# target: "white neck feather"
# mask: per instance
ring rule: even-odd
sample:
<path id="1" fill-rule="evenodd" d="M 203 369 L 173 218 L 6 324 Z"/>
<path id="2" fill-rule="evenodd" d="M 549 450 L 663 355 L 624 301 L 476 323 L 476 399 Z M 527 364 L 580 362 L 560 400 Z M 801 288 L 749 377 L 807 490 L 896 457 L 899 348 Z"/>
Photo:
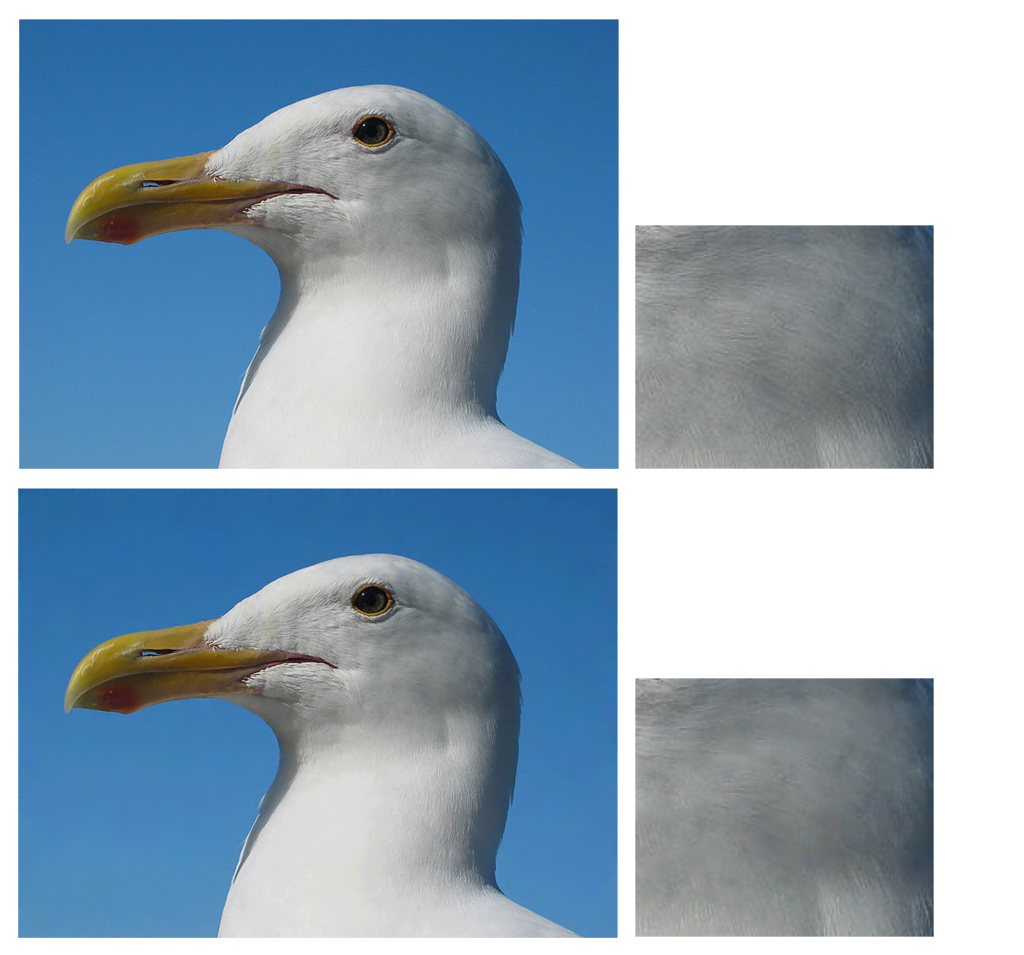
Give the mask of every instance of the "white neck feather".
<path id="1" fill-rule="evenodd" d="M 468 719 L 449 720 L 443 729 L 367 733 L 352 727 L 332 738 L 289 740 L 281 735 L 281 766 L 244 848 L 222 918 L 221 935 L 400 935 L 407 924 L 410 934 L 428 934 L 433 921 L 442 935 L 445 919 L 452 917 L 452 899 L 470 900 L 498 895 L 494 879 L 495 856 L 503 829 L 515 768 L 515 742 L 489 739 L 496 727 Z"/>
<path id="2" fill-rule="evenodd" d="M 496 391 L 514 318 L 518 283 L 518 249 L 500 249 L 498 243 L 449 242 L 412 257 L 409 249 L 332 256 L 276 257 L 283 285 L 280 302 L 247 373 L 224 444 L 221 467 L 406 467 L 410 460 L 429 466 L 460 466 L 455 438 L 481 428 L 501 427 L 496 416 Z"/>

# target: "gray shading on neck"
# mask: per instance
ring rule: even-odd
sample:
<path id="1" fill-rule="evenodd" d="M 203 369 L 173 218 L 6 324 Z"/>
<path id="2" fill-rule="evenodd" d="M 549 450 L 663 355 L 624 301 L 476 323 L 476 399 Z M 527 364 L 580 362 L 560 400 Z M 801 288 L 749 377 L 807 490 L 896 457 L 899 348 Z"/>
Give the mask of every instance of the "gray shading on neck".
<path id="1" fill-rule="evenodd" d="M 639 226 L 636 237 L 636 461 L 638 467 L 929 468 L 933 459 L 933 234 L 925 227 L 726 227 Z"/>
<path id="2" fill-rule="evenodd" d="M 638 936 L 931 936 L 933 907 L 932 685 L 921 680 L 651 680 L 637 680 L 636 721 L 636 904 Z"/>

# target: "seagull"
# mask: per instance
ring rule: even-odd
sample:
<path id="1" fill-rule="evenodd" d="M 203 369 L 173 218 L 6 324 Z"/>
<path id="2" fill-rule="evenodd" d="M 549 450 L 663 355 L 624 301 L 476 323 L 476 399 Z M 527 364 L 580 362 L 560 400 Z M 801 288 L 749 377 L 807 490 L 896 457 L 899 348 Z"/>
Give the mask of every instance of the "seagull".
<path id="1" fill-rule="evenodd" d="M 932 686 L 930 681 L 869 679 L 648 679 L 636 681 L 636 926 L 642 936 L 923 936 L 932 935 Z"/>
<path id="2" fill-rule="evenodd" d="M 487 143 L 469 124 L 432 99 L 409 89 L 375 84 L 326 92 L 276 111 L 217 151 L 163 161 L 125 166 L 102 175 L 82 191 L 69 216 L 65 237 L 129 244 L 164 232 L 213 227 L 247 238 L 272 256 L 281 276 L 281 297 L 244 377 L 223 445 L 220 468 L 399 468 L 570 468 L 576 465 L 507 429 L 496 413 L 496 391 L 514 321 L 519 281 L 521 226 L 519 198 L 507 171 Z"/>
<path id="3" fill-rule="evenodd" d="M 933 461 L 933 235 L 926 227 L 728 227 L 640 226 L 636 238 L 636 464 L 644 468 L 931 468 Z"/>
<path id="4" fill-rule="evenodd" d="M 245 843 L 224 908 L 219 933 L 223 937 L 574 937 L 572 932 L 512 902 L 496 887 L 495 858 L 506 820 L 516 772 L 520 715 L 519 669 L 498 626 L 466 592 L 426 565 L 391 554 L 337 558 L 284 576 L 242 601 L 218 620 L 119 637 L 92 650 L 75 669 L 67 689 L 65 706 L 127 713 L 168 700 L 210 696 L 235 702 L 267 721 L 280 744 L 280 767 Z"/>

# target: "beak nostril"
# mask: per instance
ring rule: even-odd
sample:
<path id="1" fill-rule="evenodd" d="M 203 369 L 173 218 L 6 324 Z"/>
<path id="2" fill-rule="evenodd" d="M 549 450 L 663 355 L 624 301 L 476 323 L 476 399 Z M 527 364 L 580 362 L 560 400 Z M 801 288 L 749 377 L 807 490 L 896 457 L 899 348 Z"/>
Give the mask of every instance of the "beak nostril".
<path id="1" fill-rule="evenodd" d="M 176 652 L 174 649 L 146 649 L 141 652 L 140 656 L 145 657 L 164 655 Z"/>
<path id="2" fill-rule="evenodd" d="M 143 180 L 140 184 L 140 188 L 151 188 L 175 184 L 179 180 Z"/>

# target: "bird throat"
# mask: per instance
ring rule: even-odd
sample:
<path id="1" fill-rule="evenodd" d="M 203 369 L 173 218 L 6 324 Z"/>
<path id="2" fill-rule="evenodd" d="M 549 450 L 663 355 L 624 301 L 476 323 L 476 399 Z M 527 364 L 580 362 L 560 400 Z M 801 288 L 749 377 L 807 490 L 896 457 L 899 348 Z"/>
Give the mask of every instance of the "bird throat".
<path id="1" fill-rule="evenodd" d="M 439 457 L 435 466 L 445 466 L 443 449 L 452 436 L 496 420 L 496 390 L 514 317 L 516 289 L 504 278 L 482 270 L 460 269 L 457 273 L 407 270 L 400 277 L 351 268 L 327 278 L 321 273 L 291 275 L 282 270 L 282 293 L 278 309 L 262 335 L 259 349 L 247 372 L 224 443 L 220 467 L 401 467 Z"/>
<path id="2" fill-rule="evenodd" d="M 330 913 L 332 924 L 345 930 L 342 934 L 375 934 L 375 918 L 389 916 L 395 905 L 437 907 L 451 888 L 470 893 L 495 891 L 494 862 L 504 823 L 514 766 L 493 765 L 493 742 L 468 736 L 460 743 L 453 737 L 441 745 L 387 752 L 378 738 L 361 745 L 357 738 L 317 751 L 295 747 L 283 741 L 279 773 L 261 805 L 260 814 L 246 842 L 224 910 L 221 934 L 235 934 L 236 922 L 244 923 L 246 932 L 260 931 L 254 920 L 263 923 L 266 934 L 287 934 L 291 921 L 307 927 L 310 916 L 297 917 L 296 911 Z M 268 898 L 267 885 L 286 886 L 284 893 Z M 481 812 L 480 806 L 497 806 L 501 812 Z M 495 788 L 506 790 L 495 800 Z"/>

